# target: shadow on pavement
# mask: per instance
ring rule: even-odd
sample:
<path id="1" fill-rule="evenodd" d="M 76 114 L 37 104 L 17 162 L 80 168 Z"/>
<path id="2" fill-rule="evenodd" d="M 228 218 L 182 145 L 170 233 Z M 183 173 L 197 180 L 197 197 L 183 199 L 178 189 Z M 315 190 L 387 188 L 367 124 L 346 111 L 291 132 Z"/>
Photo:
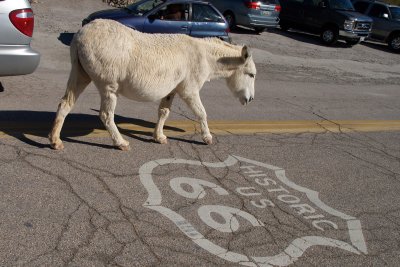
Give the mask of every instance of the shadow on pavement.
<path id="1" fill-rule="evenodd" d="M 378 50 L 385 52 L 392 53 L 396 54 L 396 53 L 392 51 L 386 43 L 381 43 L 370 41 L 365 41 L 367 42 L 362 42 L 361 44 L 370 48 Z"/>
<path id="2" fill-rule="evenodd" d="M 295 30 L 283 31 L 278 28 L 268 28 L 264 30 L 267 32 L 278 34 L 294 40 L 306 43 L 322 46 L 324 46 L 325 45 L 321 43 L 320 38 L 318 35 Z M 252 29 L 247 28 L 239 26 L 232 30 L 231 31 L 232 33 L 237 34 L 260 35 Z M 334 45 L 330 47 L 339 48 L 349 48 L 349 45 L 343 41 L 340 40 Z"/>
<path id="3" fill-rule="evenodd" d="M 72 33 L 64 32 L 65 33 L 60 33 L 59 38 L 58 36 L 58 40 L 62 43 L 67 46 L 71 46 L 70 45 L 75 34 L 76 33 Z"/>
<path id="4" fill-rule="evenodd" d="M 259 35 L 255 30 L 248 28 L 247 28 L 240 26 L 236 26 L 235 28 L 231 29 L 231 32 L 237 34 L 244 34 L 255 35 Z"/>
<path id="5" fill-rule="evenodd" d="M 294 30 L 284 31 L 277 29 L 275 32 L 292 39 L 298 41 L 305 43 L 322 46 L 326 46 L 327 45 L 322 44 L 321 40 L 319 36 L 319 35 L 297 31 Z M 340 40 L 335 44 L 328 47 L 337 48 L 346 48 L 346 49 L 350 47 L 345 41 L 341 40 Z"/>
<path id="6" fill-rule="evenodd" d="M 0 111 L 0 131 L 21 141 L 29 145 L 40 148 L 50 148 L 49 144 L 43 144 L 30 139 L 29 136 L 43 137 L 47 137 L 55 117 L 55 112 L 29 111 Z M 79 137 L 87 135 L 93 132 L 97 129 L 105 130 L 103 125 L 98 116 L 85 114 L 69 114 L 66 119 L 61 134 L 61 139 L 73 143 L 77 143 L 111 149 L 115 146 L 92 143 L 87 141 L 76 140 L 72 137 Z M 149 143 L 154 142 L 152 138 L 155 123 L 144 120 L 115 115 L 115 121 L 117 124 L 124 123 L 128 123 L 149 129 L 145 131 L 140 131 L 123 129 L 119 129 L 122 134 L 140 141 Z M 170 140 L 175 140 L 200 145 L 204 145 L 203 143 L 191 140 L 186 140 L 181 138 L 169 137 Z M 164 129 L 176 132 L 184 133 L 184 130 L 176 127 L 165 126 Z"/>
<path id="7" fill-rule="evenodd" d="M 276 33 L 291 39 L 305 43 L 322 46 L 326 46 L 323 43 L 322 45 L 319 35 L 302 32 L 293 30 L 285 31 L 278 29 L 272 29 L 274 30 L 270 30 L 270 32 Z M 349 48 L 350 46 L 345 42 L 341 40 L 340 40 L 334 45 L 333 45 L 329 47 L 336 48 Z"/>

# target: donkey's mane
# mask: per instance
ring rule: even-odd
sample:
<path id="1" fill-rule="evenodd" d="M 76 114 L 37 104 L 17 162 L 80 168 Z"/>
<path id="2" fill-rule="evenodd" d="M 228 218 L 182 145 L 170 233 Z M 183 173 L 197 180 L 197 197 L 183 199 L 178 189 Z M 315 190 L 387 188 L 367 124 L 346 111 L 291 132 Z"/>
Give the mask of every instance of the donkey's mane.
<path id="1" fill-rule="evenodd" d="M 236 57 L 240 56 L 241 51 L 243 47 L 244 46 L 238 45 L 230 44 L 221 40 L 217 38 L 204 38 L 202 39 L 198 39 L 198 42 L 201 42 L 203 46 L 208 46 L 208 49 L 210 53 L 219 58 L 226 57 Z"/>

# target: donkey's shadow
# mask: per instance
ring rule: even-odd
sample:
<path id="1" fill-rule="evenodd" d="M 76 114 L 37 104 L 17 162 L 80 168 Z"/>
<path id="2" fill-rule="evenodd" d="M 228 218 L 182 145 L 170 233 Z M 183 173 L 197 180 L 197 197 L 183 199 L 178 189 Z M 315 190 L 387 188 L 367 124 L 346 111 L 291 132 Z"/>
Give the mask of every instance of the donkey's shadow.
<path id="1" fill-rule="evenodd" d="M 41 143 L 34 140 L 29 136 L 43 137 L 47 137 L 55 117 L 55 112 L 29 111 L 0 111 L 0 131 L 21 141 L 29 145 L 39 148 L 50 148 L 49 143 Z M 97 115 L 81 114 L 70 113 L 66 118 L 62 133 L 62 139 L 68 142 L 83 144 L 109 149 L 115 149 L 115 146 L 93 143 L 88 141 L 78 140 L 73 138 L 87 135 L 98 129 L 104 130 L 106 129 Z M 120 129 L 122 134 L 137 140 L 148 143 L 154 143 L 152 136 L 156 124 L 145 120 L 115 115 L 115 120 L 116 124 L 123 123 L 131 124 L 146 128 L 146 131 L 141 131 L 124 129 Z M 205 145 L 201 142 L 174 137 L 169 137 L 170 140 L 175 140 L 198 145 Z M 182 129 L 165 125 L 164 129 L 180 133 L 186 132 Z"/>

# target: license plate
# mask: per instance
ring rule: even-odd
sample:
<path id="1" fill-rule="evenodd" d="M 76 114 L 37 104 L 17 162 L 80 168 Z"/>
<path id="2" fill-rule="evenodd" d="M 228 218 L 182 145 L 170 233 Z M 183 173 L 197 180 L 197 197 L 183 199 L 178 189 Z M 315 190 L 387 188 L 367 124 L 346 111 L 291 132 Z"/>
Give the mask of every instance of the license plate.
<path id="1" fill-rule="evenodd" d="M 361 37 L 360 40 L 363 41 L 365 40 L 365 37 Z"/>
<path id="2" fill-rule="evenodd" d="M 271 11 L 261 11 L 261 14 L 266 16 L 270 16 L 271 15 Z"/>

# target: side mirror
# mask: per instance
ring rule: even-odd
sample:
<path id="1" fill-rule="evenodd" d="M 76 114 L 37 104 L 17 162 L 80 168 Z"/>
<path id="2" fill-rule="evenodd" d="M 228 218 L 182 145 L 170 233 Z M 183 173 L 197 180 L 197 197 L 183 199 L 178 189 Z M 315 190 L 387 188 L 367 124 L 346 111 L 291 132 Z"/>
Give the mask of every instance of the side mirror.
<path id="1" fill-rule="evenodd" d="M 318 3 L 318 6 L 322 8 L 326 8 L 327 6 L 325 1 L 322 1 Z"/>
<path id="2" fill-rule="evenodd" d="M 384 17 L 382 18 L 389 19 L 389 14 L 385 13 L 381 16 Z"/>
<path id="3" fill-rule="evenodd" d="M 158 14 L 157 13 L 155 14 L 150 14 L 148 17 L 149 21 L 153 21 L 159 18 Z"/>

